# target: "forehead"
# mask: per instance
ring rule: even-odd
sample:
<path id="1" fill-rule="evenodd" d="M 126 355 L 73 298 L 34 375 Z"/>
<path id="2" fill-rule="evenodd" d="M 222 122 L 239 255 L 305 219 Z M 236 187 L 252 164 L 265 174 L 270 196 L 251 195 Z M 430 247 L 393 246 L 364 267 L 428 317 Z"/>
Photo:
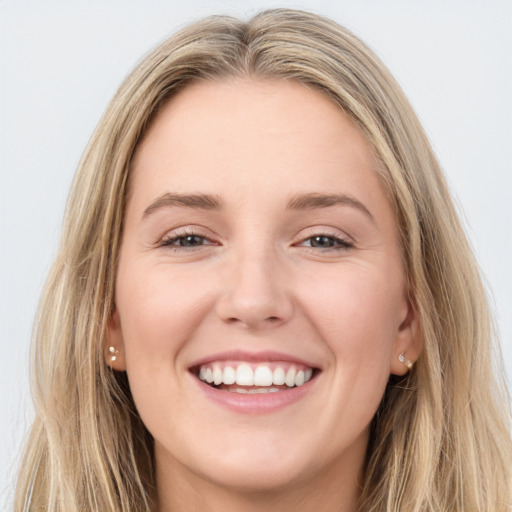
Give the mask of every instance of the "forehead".
<path id="1" fill-rule="evenodd" d="M 221 192 L 228 194 L 235 187 L 239 194 L 253 195 L 270 188 L 291 194 L 314 191 L 323 193 L 346 187 L 357 189 L 361 187 L 377 190 L 380 186 L 375 170 L 376 161 L 369 143 L 354 123 L 329 97 L 298 82 L 286 80 L 274 81 L 259 81 L 247 79 L 237 79 L 223 82 L 203 82 L 190 85 L 171 99 L 159 112 L 138 148 L 134 160 L 131 192 L 146 196 L 146 200 L 163 192 L 163 188 L 182 193 L 200 192 L 217 194 Z"/>

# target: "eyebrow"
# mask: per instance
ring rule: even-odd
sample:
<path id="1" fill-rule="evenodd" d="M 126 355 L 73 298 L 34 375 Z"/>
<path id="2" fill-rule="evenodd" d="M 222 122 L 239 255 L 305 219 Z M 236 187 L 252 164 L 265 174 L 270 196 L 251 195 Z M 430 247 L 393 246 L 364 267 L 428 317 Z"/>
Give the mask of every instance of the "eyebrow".
<path id="1" fill-rule="evenodd" d="M 170 193 L 168 192 L 155 199 L 143 212 L 143 217 L 146 217 L 158 210 L 163 208 L 176 207 L 184 207 L 203 210 L 220 210 L 222 207 L 222 200 L 217 196 L 205 194 L 188 194 Z M 332 206 L 341 205 L 349 206 L 357 209 L 362 212 L 374 222 L 376 221 L 369 210 L 359 201 L 351 196 L 343 194 L 330 194 L 308 193 L 306 194 L 298 194 L 292 197 L 287 204 L 286 209 L 297 210 L 327 208 Z"/>
<path id="2" fill-rule="evenodd" d="M 329 194 L 310 193 L 306 194 L 299 194 L 292 197 L 287 205 L 287 209 L 297 210 L 310 209 L 327 208 L 332 206 L 341 205 L 349 206 L 357 209 L 362 212 L 374 222 L 376 221 L 373 216 L 363 203 L 351 196 L 343 194 Z"/>
<path id="3" fill-rule="evenodd" d="M 222 203 L 219 197 L 217 196 L 202 194 L 189 194 L 165 193 L 154 200 L 143 212 L 143 217 L 146 217 L 152 213 L 162 208 L 178 206 L 204 210 L 217 210 L 221 209 Z"/>

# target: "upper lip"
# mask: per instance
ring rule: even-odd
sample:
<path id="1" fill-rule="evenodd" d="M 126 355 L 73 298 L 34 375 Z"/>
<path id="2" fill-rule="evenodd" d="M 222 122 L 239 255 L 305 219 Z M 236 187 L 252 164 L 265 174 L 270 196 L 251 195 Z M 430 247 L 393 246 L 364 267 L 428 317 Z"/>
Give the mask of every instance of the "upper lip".
<path id="1" fill-rule="evenodd" d="M 285 353 L 274 351 L 264 351 L 252 352 L 241 350 L 230 350 L 209 355 L 194 362 L 188 367 L 191 369 L 203 365 L 219 361 L 236 361 L 257 363 L 274 362 L 278 362 L 279 361 L 293 363 L 317 369 L 318 365 L 306 360 Z"/>

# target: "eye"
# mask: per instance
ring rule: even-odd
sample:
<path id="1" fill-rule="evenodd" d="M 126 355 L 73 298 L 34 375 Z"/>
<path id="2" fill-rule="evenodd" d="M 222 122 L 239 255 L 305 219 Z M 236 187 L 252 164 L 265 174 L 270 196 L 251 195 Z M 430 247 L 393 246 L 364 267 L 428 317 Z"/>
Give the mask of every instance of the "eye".
<path id="1" fill-rule="evenodd" d="M 167 241 L 165 245 L 176 245 L 184 247 L 195 247 L 203 245 L 207 241 L 204 237 L 197 235 L 187 235 L 185 236 L 179 236 Z"/>
<path id="2" fill-rule="evenodd" d="M 172 248 L 176 250 L 180 250 L 180 248 L 187 249 L 192 249 L 199 248 L 206 245 L 216 245 L 206 237 L 196 233 L 190 233 L 174 234 L 163 240 L 159 245 L 163 247 L 168 247 Z"/>
<path id="3" fill-rule="evenodd" d="M 348 249 L 354 246 L 345 240 L 336 236 L 325 234 L 319 234 L 308 238 L 302 241 L 299 245 L 316 249 L 332 250 L 341 249 Z"/>

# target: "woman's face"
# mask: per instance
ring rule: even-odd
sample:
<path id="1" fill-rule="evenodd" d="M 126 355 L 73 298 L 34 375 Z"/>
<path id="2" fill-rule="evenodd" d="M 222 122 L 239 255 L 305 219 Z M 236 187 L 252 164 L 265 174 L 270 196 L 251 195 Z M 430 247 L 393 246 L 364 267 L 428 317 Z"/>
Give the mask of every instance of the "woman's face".
<path id="1" fill-rule="evenodd" d="M 342 474 L 356 481 L 362 469 L 370 423 L 383 395 L 390 373 L 403 374 L 406 369 L 396 358 L 404 350 L 410 360 L 415 357 L 414 314 L 408 301 L 395 218 L 375 170 L 376 162 L 362 132 L 324 95 L 295 82 L 237 80 L 191 85 L 171 100 L 160 112 L 137 150 L 128 200 L 116 287 L 116 309 L 109 326 L 108 341 L 121 352 L 113 367 L 127 372 L 137 410 L 155 440 L 156 471 L 165 475 L 189 474 L 214 484 L 241 489 L 272 489 Z"/>

